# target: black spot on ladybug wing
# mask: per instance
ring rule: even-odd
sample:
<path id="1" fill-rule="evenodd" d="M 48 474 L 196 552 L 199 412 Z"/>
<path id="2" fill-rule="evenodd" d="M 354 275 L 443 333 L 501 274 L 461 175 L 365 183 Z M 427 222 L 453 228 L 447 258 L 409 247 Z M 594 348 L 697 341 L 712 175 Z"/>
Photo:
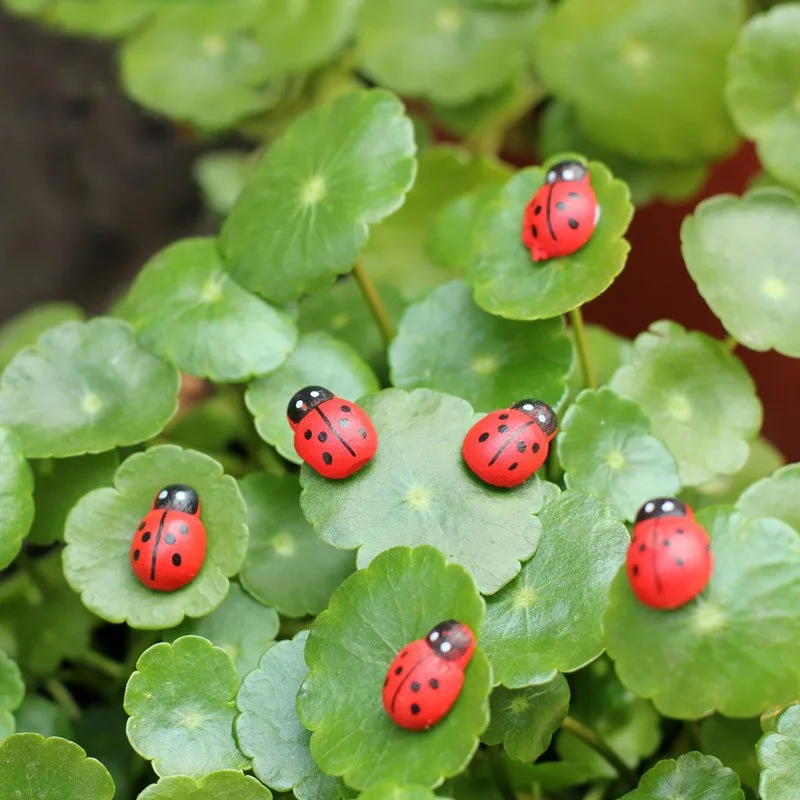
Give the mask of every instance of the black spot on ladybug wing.
<path id="1" fill-rule="evenodd" d="M 562 211 L 566 209 L 566 203 L 562 201 L 560 201 L 556 203 L 556 209 L 560 211 Z"/>
<path id="2" fill-rule="evenodd" d="M 326 451 L 327 452 L 323 452 L 322 457 L 323 460 L 326 465 L 330 465 L 332 464 L 333 458 L 331 454 L 330 453 Z"/>
<path id="3" fill-rule="evenodd" d="M 172 557 L 172 564 L 176 567 L 180 567 L 182 562 L 182 560 L 180 554 L 176 553 L 174 553 Z"/>
<path id="4" fill-rule="evenodd" d="M 185 524 L 180 524 L 179 528 L 178 529 L 179 534 L 183 535 L 187 535 L 189 532 L 189 527 Z"/>
<path id="5" fill-rule="evenodd" d="M 176 540 L 175 536 L 171 533 L 167 533 L 165 537 L 165 540 L 166 544 L 171 545 L 175 544 Z"/>
<path id="6" fill-rule="evenodd" d="M 677 565 L 677 566 L 682 567 L 684 564 L 684 562 L 682 558 L 677 558 L 676 557 L 675 562 Z"/>
<path id="7" fill-rule="evenodd" d="M 534 214 L 537 215 L 539 215 L 540 214 L 542 210 L 542 206 L 541 205 L 537 205 L 534 210 Z"/>
<path id="8" fill-rule="evenodd" d="M 534 226 L 531 226 L 531 233 L 534 238 L 538 238 L 538 230 L 536 225 L 532 225 Z"/>
<path id="9" fill-rule="evenodd" d="M 419 692 L 420 688 L 420 684 L 416 681 L 412 681 L 410 685 L 410 688 L 412 692 Z"/>
<path id="10" fill-rule="evenodd" d="M 411 704 L 410 709 L 412 715 L 418 715 L 420 712 L 420 706 L 416 704 Z"/>
<path id="11" fill-rule="evenodd" d="M 646 549 L 646 544 L 641 544 L 639 547 L 639 551 L 643 553 Z"/>
<path id="12" fill-rule="evenodd" d="M 140 551 L 137 549 L 135 549 L 133 555 L 133 560 L 137 562 L 140 556 Z"/>
<path id="13" fill-rule="evenodd" d="M 540 447 L 539 443 L 534 443 L 532 446 L 532 451 L 534 454 L 539 452 L 540 448 Z"/>
<path id="14" fill-rule="evenodd" d="M 343 405 L 340 407 L 342 412 L 346 413 L 350 413 L 353 409 L 349 406 L 347 405 Z"/>
<path id="15" fill-rule="evenodd" d="M 638 565 L 634 565 L 632 569 L 632 572 L 634 576 L 638 576 L 639 572 L 639 568 Z"/>
<path id="16" fill-rule="evenodd" d="M 581 196 L 576 192 L 572 192 L 571 190 L 568 194 L 568 197 L 575 199 L 579 198 Z"/>
<path id="17" fill-rule="evenodd" d="M 576 230 L 579 226 L 579 222 L 573 218 L 569 218 L 567 222 L 569 226 L 572 230 Z"/>
<path id="18" fill-rule="evenodd" d="M 508 419 L 509 415 L 510 414 L 505 413 L 504 414 L 500 414 L 499 417 L 500 420 L 504 420 Z"/>
<path id="19" fill-rule="evenodd" d="M 310 429 L 306 429 L 304 433 L 304 438 L 309 441 L 312 437 L 312 433 Z"/>
<path id="20" fill-rule="evenodd" d="M 144 543 L 148 542 L 150 539 L 152 534 L 148 531 L 146 531 L 142 534 L 141 538 L 141 542 Z"/>
<path id="21" fill-rule="evenodd" d="M 401 666 L 400 666 L 395 669 L 395 675 L 400 675 L 403 671 L 403 667 Z"/>
<path id="22" fill-rule="evenodd" d="M 322 432 L 319 432 L 317 437 L 320 442 L 322 443 L 326 442 L 328 438 L 328 434 L 324 431 L 320 431 Z"/>
<path id="23" fill-rule="evenodd" d="M 484 432 L 478 437 L 478 441 L 480 442 L 484 442 L 489 438 L 489 434 L 488 432 Z"/>
<path id="24" fill-rule="evenodd" d="M 362 426 L 358 431 L 361 438 L 366 439 L 367 437 L 367 431 Z"/>
<path id="25" fill-rule="evenodd" d="M 509 428 L 508 425 L 502 424 L 498 426 L 498 432 L 502 434 L 507 432 Z"/>
<path id="26" fill-rule="evenodd" d="M 518 462 L 513 462 L 508 468 L 509 471 L 511 471 L 515 470 L 518 466 Z"/>
<path id="27" fill-rule="evenodd" d="M 520 453 L 524 453 L 526 450 L 526 443 L 523 441 L 519 441 L 516 446 L 517 451 Z"/>
<path id="28" fill-rule="evenodd" d="M 433 689 L 435 690 L 439 688 L 439 681 L 435 678 L 433 678 L 429 680 L 429 686 Z"/>
<path id="29" fill-rule="evenodd" d="M 146 523 L 144 520 L 140 522 L 140 523 L 137 530 L 141 531 L 142 530 L 144 529 Z"/>

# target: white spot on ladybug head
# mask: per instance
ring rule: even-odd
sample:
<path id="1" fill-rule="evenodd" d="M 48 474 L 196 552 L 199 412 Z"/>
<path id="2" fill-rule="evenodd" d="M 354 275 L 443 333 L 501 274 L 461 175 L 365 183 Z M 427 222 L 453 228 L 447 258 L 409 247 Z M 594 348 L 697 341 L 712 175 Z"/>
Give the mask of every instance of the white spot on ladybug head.
<path id="1" fill-rule="evenodd" d="M 299 409 L 304 407 L 304 402 L 301 400 L 297 400 L 295 404 L 295 407 Z"/>
<path id="2" fill-rule="evenodd" d="M 652 502 L 648 502 L 645 506 L 645 512 L 649 514 L 653 512 L 655 509 L 655 504 Z"/>
<path id="3" fill-rule="evenodd" d="M 459 8 L 454 5 L 445 5 L 437 10 L 435 17 L 435 22 L 436 26 L 440 31 L 452 34 L 462 28 L 464 22 L 462 13 Z"/>
<path id="4" fill-rule="evenodd" d="M 551 170 L 547 175 L 546 179 L 547 183 L 551 184 L 556 182 L 558 176 L 555 170 Z"/>
<path id="5" fill-rule="evenodd" d="M 310 396 L 315 398 L 319 396 L 321 394 L 317 391 L 311 391 L 310 394 Z"/>
<path id="6" fill-rule="evenodd" d="M 165 499 L 168 495 L 168 494 L 167 490 L 162 490 L 158 495 L 159 500 L 160 499 Z"/>
<path id="7" fill-rule="evenodd" d="M 450 642 L 444 641 L 440 646 L 440 650 L 442 653 L 446 653 L 450 651 L 452 649 L 452 645 Z"/>
<path id="8" fill-rule="evenodd" d="M 440 632 L 435 630 L 429 635 L 429 639 L 432 643 L 433 642 L 437 641 L 440 637 Z"/>
<path id="9" fill-rule="evenodd" d="M 527 403 L 522 406 L 523 411 L 530 411 L 533 409 L 533 405 L 528 403 Z"/>
<path id="10" fill-rule="evenodd" d="M 307 206 L 313 206 L 320 202 L 326 196 L 327 192 L 326 179 L 320 175 L 316 175 L 306 181 L 301 190 L 300 197 L 303 204 Z"/>
<path id="11" fill-rule="evenodd" d="M 185 497 L 185 492 L 183 491 L 177 491 L 175 495 L 175 500 L 180 501 L 182 501 Z"/>
<path id="12" fill-rule="evenodd" d="M 547 419 L 546 415 L 540 413 L 540 414 L 537 415 L 538 421 L 543 424 L 546 423 Z"/>
<path id="13" fill-rule="evenodd" d="M 675 509 L 675 503 L 669 500 L 662 503 L 662 512 L 669 513 Z"/>
<path id="14" fill-rule="evenodd" d="M 564 180 L 568 181 L 573 180 L 574 176 L 574 171 L 568 168 L 563 171 L 562 176 Z"/>

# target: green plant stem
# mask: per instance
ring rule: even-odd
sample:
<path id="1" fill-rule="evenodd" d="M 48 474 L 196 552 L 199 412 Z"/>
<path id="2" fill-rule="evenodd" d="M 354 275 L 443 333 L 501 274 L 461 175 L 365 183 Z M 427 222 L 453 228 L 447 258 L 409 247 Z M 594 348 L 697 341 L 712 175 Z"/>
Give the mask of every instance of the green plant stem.
<path id="1" fill-rule="evenodd" d="M 75 720 L 81 716 L 81 710 L 72 695 L 64 684 L 60 680 L 51 677 L 45 680 L 44 685 L 46 689 L 64 712 L 68 719 Z"/>
<path id="2" fill-rule="evenodd" d="M 585 384 L 587 388 L 594 389 L 598 387 L 596 374 L 591 360 L 582 313 L 579 306 L 569 312 L 569 317 L 574 336 L 579 358 L 581 365 Z"/>
<path id="3" fill-rule="evenodd" d="M 87 649 L 78 660 L 82 663 L 95 669 L 105 674 L 115 680 L 119 680 L 128 675 L 124 672 L 124 666 L 118 662 L 92 649 Z"/>
<path id="4" fill-rule="evenodd" d="M 584 796 L 583 800 L 603 800 L 608 790 L 608 784 L 605 782 L 601 782 L 592 786 Z"/>
<path id="5" fill-rule="evenodd" d="M 25 578 L 22 590 L 27 600 L 32 604 L 36 605 L 41 604 L 44 600 L 44 593 L 43 588 L 35 561 L 24 550 L 20 551 L 15 560 L 15 564 Z"/>
<path id="6" fill-rule="evenodd" d="M 732 335 L 728 335 L 724 340 L 724 345 L 729 352 L 734 352 L 737 347 L 739 343 Z"/>
<path id="7" fill-rule="evenodd" d="M 388 346 L 395 337 L 396 332 L 386 307 L 372 280 L 360 262 L 356 262 L 353 270 L 353 274 L 360 287 L 361 291 L 385 342 Z"/>
<path id="8" fill-rule="evenodd" d="M 38 593 L 39 597 L 39 601 L 41 601 L 41 596 L 37 587 L 33 586 L 29 575 L 21 569 L 14 574 L 0 582 L 0 604 L 12 599 L 18 595 L 27 596 L 32 590 Z"/>
<path id="9" fill-rule="evenodd" d="M 596 732 L 568 715 L 562 724 L 562 729 L 570 733 L 592 748 L 612 766 L 616 769 L 621 778 L 632 788 L 636 787 L 638 783 L 637 776 L 625 763 L 622 759 Z"/>
<path id="10" fill-rule="evenodd" d="M 510 779 L 506 765 L 503 760 L 502 752 L 499 746 L 488 747 L 489 766 L 496 786 L 504 800 L 516 800 L 516 794 Z"/>

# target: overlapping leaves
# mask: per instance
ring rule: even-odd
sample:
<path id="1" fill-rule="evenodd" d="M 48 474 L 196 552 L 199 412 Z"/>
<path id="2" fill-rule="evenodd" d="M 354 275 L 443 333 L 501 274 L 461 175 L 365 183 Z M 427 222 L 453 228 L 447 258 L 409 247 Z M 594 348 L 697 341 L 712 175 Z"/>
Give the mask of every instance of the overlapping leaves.
<path id="1" fill-rule="evenodd" d="M 773 475 L 755 482 L 746 489 L 736 502 L 736 507 L 743 515 L 751 517 L 774 517 L 783 521 L 792 526 L 796 531 L 800 531 L 800 464 L 791 464 L 777 470 Z"/>
<path id="2" fill-rule="evenodd" d="M 197 779 L 185 776 L 169 776 L 148 787 L 138 796 L 137 800 L 219 800 L 223 798 L 235 798 L 235 800 L 270 800 L 272 793 L 254 778 L 235 770 L 217 770 Z"/>
<path id="3" fill-rule="evenodd" d="M 19 552 L 23 538 L 29 531 L 34 518 L 33 477 L 31 469 L 23 455 L 20 440 L 10 430 L 0 427 L 0 569 L 7 567 Z"/>
<path id="4" fill-rule="evenodd" d="M 797 777 L 800 766 L 800 705 L 794 704 L 783 711 L 766 734 L 759 742 L 757 747 L 758 757 L 762 770 L 759 786 L 760 796 L 765 800 L 792 800 L 797 791 Z"/>
<path id="5" fill-rule="evenodd" d="M 678 796 L 687 800 L 744 800 L 744 795 L 740 787 L 739 779 L 733 771 L 725 767 L 715 758 L 692 751 L 675 760 L 662 760 L 644 775 L 637 789 L 624 796 L 623 800 L 672 800 Z"/>

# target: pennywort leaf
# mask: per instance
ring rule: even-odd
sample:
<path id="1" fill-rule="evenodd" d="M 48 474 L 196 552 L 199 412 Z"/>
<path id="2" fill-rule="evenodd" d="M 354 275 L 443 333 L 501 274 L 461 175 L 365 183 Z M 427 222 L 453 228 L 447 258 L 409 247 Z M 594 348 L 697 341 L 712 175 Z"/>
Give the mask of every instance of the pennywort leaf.
<path id="1" fill-rule="evenodd" d="M 736 501 L 736 508 L 744 515 L 750 517 L 775 517 L 792 526 L 796 531 L 800 531 L 800 474 L 800 464 L 790 464 L 777 470 L 769 477 L 763 478 L 749 486 Z"/>
<path id="2" fill-rule="evenodd" d="M 21 443 L 17 436 L 10 430 L 0 427 L 0 569 L 7 567 L 15 558 L 21 547 L 23 538 L 31 528 L 34 516 L 33 487 L 33 477 L 31 469 L 23 455 Z"/>
<path id="3" fill-rule="evenodd" d="M 800 705 L 794 704 L 785 709 L 775 721 L 771 729 L 757 744 L 758 761 L 762 768 L 758 789 L 763 800 L 792 800 L 797 791 L 797 776 L 800 765 Z"/>
<path id="4" fill-rule="evenodd" d="M 137 800 L 221 800 L 227 798 L 238 800 L 270 800 L 272 793 L 254 778 L 233 770 L 217 770 L 197 779 L 185 776 L 170 776 L 161 778 L 157 783 L 148 787 L 138 796 Z"/>
<path id="5" fill-rule="evenodd" d="M 0 327 L 0 372 L 23 347 L 34 345 L 42 333 L 67 321 L 75 321 L 83 319 L 83 311 L 77 306 L 67 303 L 45 303 L 36 306 L 13 317 Z"/>

